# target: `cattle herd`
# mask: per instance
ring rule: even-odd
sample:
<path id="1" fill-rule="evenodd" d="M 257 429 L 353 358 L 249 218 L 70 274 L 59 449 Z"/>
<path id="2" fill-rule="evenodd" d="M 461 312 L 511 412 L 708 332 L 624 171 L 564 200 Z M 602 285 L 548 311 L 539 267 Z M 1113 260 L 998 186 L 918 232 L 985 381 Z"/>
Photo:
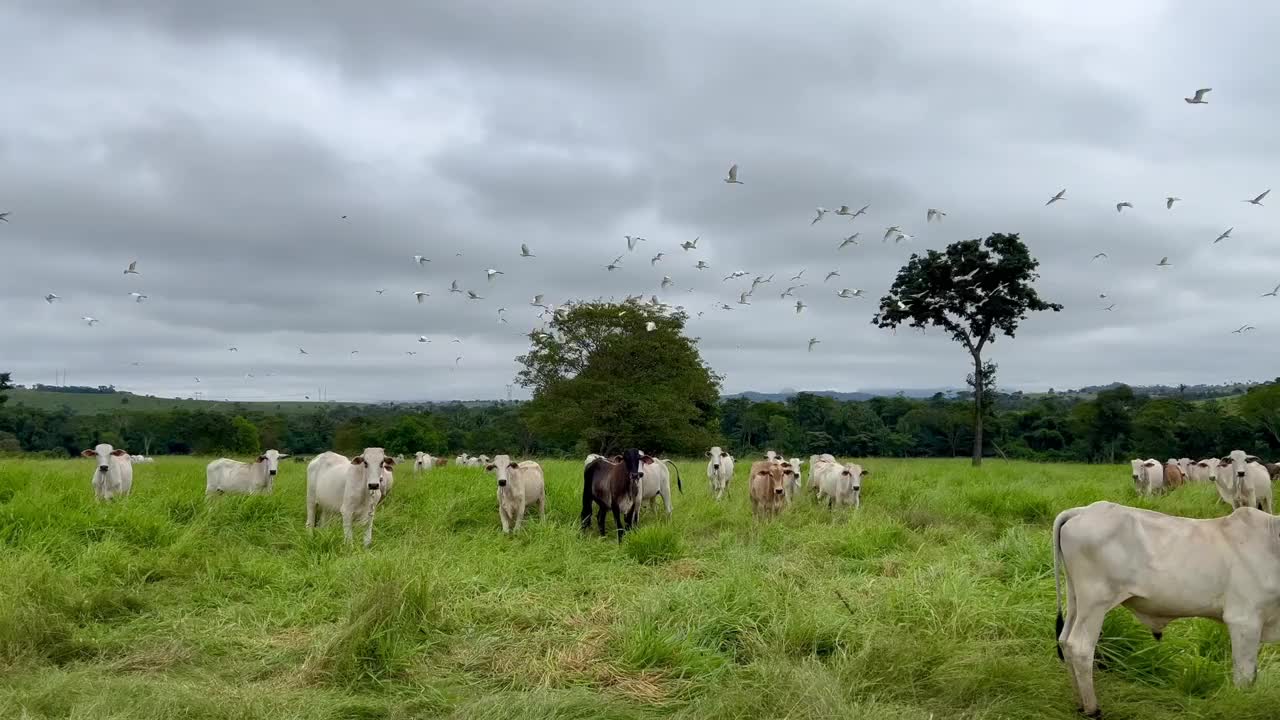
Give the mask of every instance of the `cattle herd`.
<path id="1" fill-rule="evenodd" d="M 1091 715 L 1099 713 L 1091 670 L 1104 616 L 1119 604 L 1129 608 L 1159 641 L 1166 626 L 1176 618 L 1201 617 L 1225 623 L 1231 638 L 1235 684 L 1246 687 L 1255 679 L 1260 642 L 1280 641 L 1280 518 L 1272 516 L 1272 484 L 1280 468 L 1237 449 L 1223 457 L 1197 461 L 1136 459 L 1131 462 L 1134 489 L 1139 496 L 1156 496 L 1193 482 L 1213 483 L 1222 502 L 1233 508 L 1229 515 L 1212 519 L 1189 519 L 1103 501 L 1062 511 L 1053 522 L 1052 541 L 1059 657 L 1064 660 L 1082 712 Z M 675 472 L 677 490 L 684 490 L 676 464 L 633 448 L 613 456 L 589 455 L 584 462 L 580 528 L 588 530 L 595 510 L 598 533 L 604 537 L 611 513 L 618 541 L 638 522 L 639 509 L 647 502 L 654 511 L 660 496 L 668 519 L 672 512 L 671 470 Z M 341 516 L 346 543 L 353 543 L 353 525 L 363 525 L 365 547 L 371 544 L 375 509 L 392 494 L 394 467 L 405 459 L 388 456 L 382 448 L 367 448 L 353 459 L 330 451 L 317 455 L 307 465 L 306 527 L 310 531 L 323 511 Z M 504 534 L 519 530 L 527 510 L 536 506 L 540 520 L 545 518 L 547 497 L 542 467 L 535 461 L 515 462 L 507 455 L 473 457 L 463 453 L 455 458 L 455 465 L 483 469 L 495 475 L 498 516 Z M 772 452 L 750 463 L 746 489 L 754 516 L 763 519 L 778 515 L 804 491 L 802 461 Z M 280 460 L 289 456 L 269 449 L 250 464 L 222 458 L 207 465 L 206 495 L 271 493 Z M 810 495 L 829 506 L 861 506 L 861 479 L 870 472 L 856 463 L 843 464 L 827 453 L 808 458 Z M 91 483 L 98 501 L 130 494 L 135 457 L 105 443 L 82 453 L 97 462 Z M 708 492 L 716 501 L 730 497 L 735 459 L 717 445 L 706 452 Z M 415 475 L 446 464 L 445 460 L 419 451 L 412 461 Z"/>

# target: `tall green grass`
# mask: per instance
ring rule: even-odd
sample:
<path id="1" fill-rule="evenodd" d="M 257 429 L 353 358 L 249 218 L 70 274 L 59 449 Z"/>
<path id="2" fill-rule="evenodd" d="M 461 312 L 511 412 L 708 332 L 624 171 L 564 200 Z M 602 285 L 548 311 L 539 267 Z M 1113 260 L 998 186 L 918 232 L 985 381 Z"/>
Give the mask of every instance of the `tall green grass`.
<path id="1" fill-rule="evenodd" d="M 335 522 L 308 536 L 303 527 L 304 465 L 285 463 L 273 496 L 203 499 L 203 459 L 165 459 L 136 467 L 134 496 L 107 506 L 93 503 L 88 461 L 0 461 L 0 717 L 121 719 L 536 718 L 1075 718 L 1066 672 L 1055 658 L 1049 524 L 1060 509 L 1104 498 L 1200 518 L 1224 513 L 1211 487 L 1186 487 L 1165 498 L 1138 501 L 1125 468 L 993 462 L 977 472 L 962 462 L 868 460 L 863 509 L 832 512 L 804 498 L 770 523 L 752 521 L 740 472 L 731 502 L 714 503 L 700 481 L 675 498 L 674 519 L 646 510 L 625 543 L 577 531 L 581 464 L 547 461 L 548 516 L 507 537 L 500 533 L 493 479 L 477 470 L 450 467 L 421 476 L 399 471 L 395 495 L 378 512 L 372 549 L 346 547 Z M 1221 626 L 1195 619 L 1172 624 L 1159 644 L 1122 608 L 1106 619 L 1097 675 L 1102 702 L 1113 718 L 1272 718 L 1280 704 L 1280 667 L 1266 648 L 1258 687 L 1241 693 L 1230 684 L 1229 639 Z M 687 477 L 702 477 L 702 463 L 680 463 Z"/>

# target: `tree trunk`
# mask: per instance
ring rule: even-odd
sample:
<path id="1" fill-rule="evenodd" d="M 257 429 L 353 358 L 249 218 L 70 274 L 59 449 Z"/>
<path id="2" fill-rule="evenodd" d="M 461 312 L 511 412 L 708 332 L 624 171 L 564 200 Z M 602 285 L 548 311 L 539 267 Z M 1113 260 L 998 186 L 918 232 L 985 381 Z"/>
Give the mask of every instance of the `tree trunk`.
<path id="1" fill-rule="evenodd" d="M 982 461 L 983 435 L 983 415 L 982 408 L 984 393 L 985 379 L 983 375 L 983 367 L 980 353 L 975 352 L 973 356 L 974 366 L 974 440 L 972 456 L 972 465 L 980 468 Z"/>

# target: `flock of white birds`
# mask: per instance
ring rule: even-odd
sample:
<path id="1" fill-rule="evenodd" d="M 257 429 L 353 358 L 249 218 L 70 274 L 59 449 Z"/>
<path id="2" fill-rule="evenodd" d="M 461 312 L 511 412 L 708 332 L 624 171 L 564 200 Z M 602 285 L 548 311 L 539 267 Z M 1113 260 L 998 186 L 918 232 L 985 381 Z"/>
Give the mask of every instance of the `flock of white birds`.
<path id="1" fill-rule="evenodd" d="M 544 323 L 530 330 L 531 335 L 546 332 L 546 321 L 575 304 L 576 300 L 566 300 L 560 306 L 546 302 L 544 294 L 536 294 L 528 304 L 538 310 L 536 318 Z M 855 210 L 849 204 L 842 204 L 833 211 L 819 205 L 809 223 L 810 227 L 824 221 L 829 214 L 852 221 L 867 215 L 870 205 L 863 205 Z M 794 299 L 794 312 L 799 315 L 809 306 L 795 293 L 809 287 L 804 269 L 789 277 L 788 285 L 779 294 L 781 300 Z M 825 272 L 820 284 L 841 299 L 861 299 L 866 297 L 867 289 L 838 287 L 830 280 L 840 277 L 839 269 Z M 774 282 L 774 274 L 753 276 L 749 288 L 737 292 L 736 306 L 751 306 L 757 289 Z M 619 269 L 628 255 L 648 239 L 638 235 L 625 235 L 626 253 L 620 254 L 603 267 L 610 272 Z M 880 241 L 898 244 L 916 238 L 897 224 L 886 226 Z M 646 302 L 642 294 L 625 296 L 626 303 L 647 302 L 656 309 L 685 311 L 684 305 L 662 303 L 655 294 Z M 462 295 L 469 301 L 486 301 L 486 296 L 473 289 L 465 289 L 454 279 L 446 292 Z M 839 251 L 862 243 L 862 231 L 855 231 L 841 237 L 834 250 Z M 737 163 L 731 165 L 722 181 L 728 185 L 744 185 Z M 1195 106 L 1209 104 L 1205 97 L 1211 88 L 1201 88 L 1184 101 Z M 949 213 L 936 208 L 926 208 L 925 223 L 942 222 Z M 684 254 L 696 253 L 699 249 L 700 236 L 677 245 Z M 521 262 L 538 258 L 527 244 L 521 242 L 518 254 L 513 253 Z M 507 273 L 494 267 L 484 269 L 485 280 L 491 285 Z M 1066 187 L 1048 197 L 1045 207 L 1069 200 Z M 1261 207 L 1270 193 L 1268 189 L 1242 202 Z M 744 270 L 734 270 L 723 277 L 721 283 L 742 279 L 751 274 Z M 123 271 L 124 276 L 141 276 L 138 260 L 132 260 Z M 413 290 L 412 296 L 418 304 L 425 304 L 432 295 L 428 290 Z M 668 252 L 658 251 L 648 260 L 652 268 L 667 261 Z M 1135 209 L 1134 203 L 1124 199 L 1114 205 L 1117 213 Z M 127 294 L 137 303 L 145 303 L 150 296 L 133 289 Z M 1230 238 L 1234 227 L 1228 227 L 1212 241 L 1213 246 Z M 421 268 L 432 261 L 425 255 L 412 255 L 412 263 Z M 666 290 L 675 284 L 671 276 L 663 274 L 658 285 L 661 290 Z M 1170 212 L 1182 198 L 1173 195 L 1165 197 L 1165 209 Z M 497 307 L 497 323 L 508 324 L 507 307 Z M 100 324 L 99 318 L 84 314 L 80 320 L 90 327 Z M 64 300 L 61 295 L 50 291 L 43 299 L 50 304 Z M 705 259 L 698 259 L 693 267 L 700 271 L 713 269 Z M 734 306 L 724 301 L 716 301 L 713 306 L 722 311 L 732 311 Z M 1245 324 L 1231 332 L 1243 334 L 1256 330 L 1256 326 Z M 1173 267 L 1166 255 L 1153 264 L 1157 268 Z M 811 336 L 806 344 L 810 353 L 822 340 Z M 1270 291 L 1261 297 L 1280 297 L 1280 283 Z M 0 222 L 10 223 L 11 211 L 0 212 Z M 1091 262 L 1110 259 L 1104 251 L 1093 256 Z M 428 345 L 433 339 L 421 334 L 415 342 Z M 454 358 L 455 369 L 463 361 L 463 355 Z M 1113 303 L 1101 308 L 1106 311 L 1113 311 L 1117 305 Z M 298 347 L 299 355 L 311 355 L 305 348 Z M 650 321 L 645 328 L 651 332 L 657 326 Z M 404 350 L 407 356 L 416 356 L 417 350 Z M 380 296 L 386 292 L 385 287 L 374 291 Z M 462 344 L 462 340 L 454 337 L 451 344 Z M 1099 300 L 1107 300 L 1107 293 L 1100 293 Z M 238 347 L 231 346 L 226 351 L 239 352 Z M 694 315 L 701 318 L 706 311 L 697 311 Z M 359 350 L 350 350 L 350 355 L 359 355 Z M 246 373 L 246 379 L 253 379 L 253 373 Z M 695 288 L 689 287 L 684 290 L 692 294 Z M 348 215 L 341 215 L 340 220 L 347 221 Z"/>

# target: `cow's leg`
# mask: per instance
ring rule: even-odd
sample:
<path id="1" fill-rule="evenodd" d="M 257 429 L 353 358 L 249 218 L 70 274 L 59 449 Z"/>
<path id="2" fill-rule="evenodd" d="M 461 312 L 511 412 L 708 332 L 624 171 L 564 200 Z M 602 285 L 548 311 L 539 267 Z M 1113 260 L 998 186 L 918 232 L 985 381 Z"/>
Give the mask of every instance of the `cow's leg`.
<path id="1" fill-rule="evenodd" d="M 546 503 L 545 490 L 544 493 L 539 499 L 539 517 L 540 521 L 545 521 L 545 505 Z"/>
<path id="2" fill-rule="evenodd" d="M 617 535 L 619 544 L 623 541 L 624 529 L 622 515 L 616 502 L 612 507 L 612 512 L 616 528 Z M 628 521 L 628 528 L 630 524 Z"/>
<path id="3" fill-rule="evenodd" d="M 508 534 L 510 531 L 510 525 L 507 510 L 500 501 L 499 506 L 499 514 L 503 532 L 504 534 Z"/>
<path id="4" fill-rule="evenodd" d="M 672 507 L 671 495 L 669 485 L 664 489 L 663 496 L 662 495 L 668 520 L 670 520 L 672 516 L 673 506 Z"/>
<path id="5" fill-rule="evenodd" d="M 345 509 L 342 512 L 344 536 L 344 540 L 347 544 L 351 544 L 353 541 L 353 532 L 352 528 L 353 524 L 353 511 Z"/>
<path id="6" fill-rule="evenodd" d="M 1251 685 L 1256 678 L 1257 662 L 1261 636 L 1261 624 L 1256 614 L 1237 616 L 1224 613 L 1224 622 L 1227 624 L 1231 639 L 1233 663 L 1233 681 L 1236 686 L 1242 688 Z"/>
<path id="7" fill-rule="evenodd" d="M 525 505 L 522 501 L 514 510 L 514 530 L 518 531 L 520 528 L 525 510 Z"/>
<path id="8" fill-rule="evenodd" d="M 1090 592 L 1088 588 L 1077 587 L 1075 593 L 1077 602 L 1075 620 L 1063 645 L 1065 660 L 1072 665 L 1072 673 L 1081 710 L 1086 716 L 1095 717 L 1100 714 L 1093 679 L 1093 666 L 1096 647 L 1106 613 L 1120 603 L 1100 592 Z"/>
<path id="9" fill-rule="evenodd" d="M 371 548 L 374 520 L 374 515 L 376 508 L 376 506 L 370 508 L 365 518 L 365 529 L 363 541 L 364 548 Z"/>
<path id="10" fill-rule="evenodd" d="M 606 520 L 608 509 L 603 503 L 599 504 L 598 517 L 599 536 L 604 537 L 606 533 Z"/>

